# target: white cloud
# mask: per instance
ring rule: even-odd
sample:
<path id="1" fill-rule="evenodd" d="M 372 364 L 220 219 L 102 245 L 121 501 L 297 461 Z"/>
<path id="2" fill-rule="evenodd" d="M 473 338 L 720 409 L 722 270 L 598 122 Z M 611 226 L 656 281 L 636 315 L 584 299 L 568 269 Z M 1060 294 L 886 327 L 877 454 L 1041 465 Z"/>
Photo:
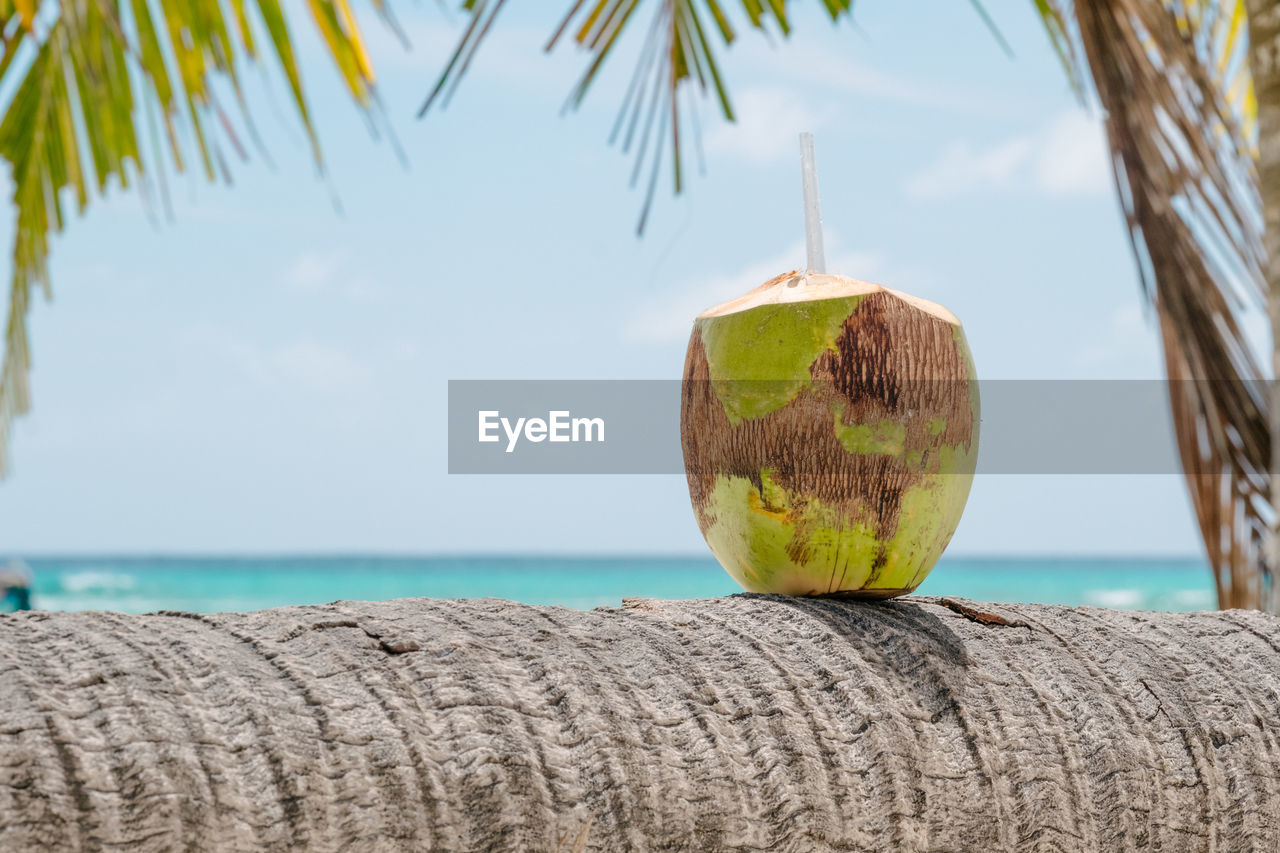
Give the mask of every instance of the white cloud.
<path id="1" fill-rule="evenodd" d="M 732 273 L 692 279 L 671 290 L 653 294 L 646 304 L 636 307 L 631 313 L 631 320 L 625 330 L 625 335 L 630 341 L 663 342 L 681 339 L 689 335 L 693 318 L 709 307 L 740 295 L 787 271 L 804 267 L 804 242 L 796 242 L 774 257 L 750 264 Z M 834 251 L 828 246 L 827 258 L 830 271 L 864 279 L 873 279 L 883 266 L 877 257 L 867 254 Z"/>
<path id="2" fill-rule="evenodd" d="M 732 65 L 774 68 L 770 84 L 733 91 L 732 96 L 736 122 L 719 122 L 706 138 L 709 153 L 733 155 L 754 164 L 796 157 L 796 137 L 800 131 L 816 131 L 848 119 L 863 129 L 876 120 L 874 110 L 861 112 L 856 109 L 868 99 L 976 114 L 1006 113 L 1007 109 L 968 92 L 951 89 L 932 81 L 925 83 L 891 74 L 851 59 L 846 52 L 789 42 L 773 45 L 761 39 L 743 44 L 732 58 Z"/>
<path id="3" fill-rule="evenodd" d="M 770 81 L 785 81 L 795 97 L 801 92 L 809 93 L 818 91 L 840 96 L 856 95 L 868 98 L 959 112 L 987 114 L 1012 112 L 1010 105 L 974 90 L 957 88 L 944 79 L 916 79 L 877 68 L 863 60 L 840 39 L 825 43 L 815 38 L 772 40 L 750 35 L 725 52 L 726 66 L 731 71 L 738 69 L 767 69 Z M 840 97 L 841 105 L 846 112 L 852 105 L 847 97 Z"/>
<path id="4" fill-rule="evenodd" d="M 1075 361 L 1077 366 L 1086 370 L 1092 376 L 1111 379 L 1153 379 L 1163 376 L 1164 370 L 1155 323 L 1147 318 L 1139 293 L 1135 292 L 1129 301 L 1117 306 L 1106 320 L 1105 324 L 1089 331 L 1089 340 L 1076 354 Z"/>
<path id="5" fill-rule="evenodd" d="M 1006 185 L 1014 180 L 1015 176 L 1026 167 L 1033 154 L 1032 140 L 1023 138 L 1012 140 L 994 148 L 984 151 L 977 151 L 966 142 L 955 142 L 947 147 L 939 159 L 912 177 L 907 184 L 907 194 L 919 198 L 937 198 L 964 194 L 993 185 Z"/>
<path id="6" fill-rule="evenodd" d="M 261 365 L 269 380 L 278 377 L 288 382 L 298 384 L 313 390 L 344 390 L 356 387 L 368 377 L 368 370 L 348 353 L 338 348 L 309 341 L 299 341 L 267 349 L 263 354 Z"/>
<path id="7" fill-rule="evenodd" d="M 797 49 L 804 51 L 800 61 L 780 64 L 785 65 L 791 76 L 807 88 L 824 85 L 838 92 L 951 111 L 986 114 L 1007 112 L 1008 108 L 967 90 L 958 90 L 934 80 L 924 82 L 885 72 L 850 58 L 847 52 L 810 47 Z"/>
<path id="8" fill-rule="evenodd" d="M 371 376 L 369 368 L 345 350 L 335 346 L 304 339 L 280 344 L 266 345 L 246 340 L 217 327 L 201 326 L 190 331 L 186 336 L 188 343 L 228 364 L 251 382 L 262 387 L 298 387 L 312 392 L 345 393 L 358 390 L 366 385 Z"/>
<path id="9" fill-rule="evenodd" d="M 1108 155 L 1101 123 L 1081 111 L 1071 110 L 1060 114 L 1035 133 L 1019 136 L 985 149 L 975 147 L 964 141 L 951 143 L 938 159 L 907 180 L 906 191 L 911 197 L 926 199 L 942 198 L 986 190 L 1028 189 L 1054 195 L 1097 195 L 1107 192 L 1110 185 Z"/>
<path id="10" fill-rule="evenodd" d="M 734 106 L 737 119 L 735 123 L 721 122 L 708 134 L 706 145 L 708 153 L 715 155 L 726 154 L 757 163 L 797 156 L 798 134 L 803 131 L 816 131 L 828 123 L 829 111 L 818 112 L 808 106 L 792 92 L 775 86 L 746 89 L 734 97 Z"/>
<path id="11" fill-rule="evenodd" d="M 1042 138 L 1035 164 L 1036 181 L 1040 187 L 1052 193 L 1089 195 L 1106 193 L 1111 187 L 1109 156 L 1102 124 L 1082 111 L 1075 110 L 1058 114 Z"/>
<path id="12" fill-rule="evenodd" d="M 289 289 L 301 292 L 315 292 L 324 288 L 333 282 L 336 277 L 342 261 L 342 253 L 304 251 L 294 262 L 285 273 L 285 283 Z"/>
<path id="13" fill-rule="evenodd" d="M 355 302 L 367 302 L 377 297 L 382 291 L 381 285 L 363 272 L 353 272 L 348 269 L 346 252 L 340 251 L 323 251 L 309 250 L 301 253 L 284 272 L 283 281 L 286 288 L 295 293 L 311 295 L 336 296 Z"/>

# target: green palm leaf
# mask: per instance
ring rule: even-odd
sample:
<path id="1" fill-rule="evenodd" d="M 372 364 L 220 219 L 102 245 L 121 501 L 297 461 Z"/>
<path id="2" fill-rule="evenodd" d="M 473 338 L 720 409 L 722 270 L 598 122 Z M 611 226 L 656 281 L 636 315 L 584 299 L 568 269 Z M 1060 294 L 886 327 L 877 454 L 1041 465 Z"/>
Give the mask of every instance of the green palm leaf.
<path id="1" fill-rule="evenodd" d="M 16 212 L 11 287 L 0 379 L 0 475 L 7 470 L 8 433 L 14 418 L 28 411 L 30 355 L 26 319 L 33 288 L 49 289 L 47 264 L 50 237 L 64 228 L 67 198 L 81 211 L 115 180 L 122 189 L 154 175 L 162 181 L 167 161 L 181 172 L 194 153 L 207 178 L 227 177 L 221 142 L 244 154 L 231 119 L 218 103 L 211 86 L 218 76 L 229 79 L 243 108 L 236 62 L 269 60 L 279 65 L 318 164 L 323 164 L 286 20 L 278 0 L 89 0 L 63 0 L 36 8 L 33 0 L 0 0 L 0 35 L 5 35 L 0 63 L 0 84 L 15 92 L 0 125 L 0 156 L 11 165 Z M 308 9 L 354 101 L 366 110 L 374 101 L 374 73 L 348 0 L 309 0 Z M 139 140 L 140 107 L 160 116 L 164 131 Z M 266 39 L 255 37 L 255 25 L 265 29 Z M 30 60 L 19 59 L 20 51 L 33 49 Z"/>

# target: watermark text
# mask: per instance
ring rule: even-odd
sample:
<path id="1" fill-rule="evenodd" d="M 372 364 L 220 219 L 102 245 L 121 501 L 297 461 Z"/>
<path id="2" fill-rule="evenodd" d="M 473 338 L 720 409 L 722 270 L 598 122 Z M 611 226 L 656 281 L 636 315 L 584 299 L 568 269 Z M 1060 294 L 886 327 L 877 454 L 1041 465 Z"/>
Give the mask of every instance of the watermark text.
<path id="1" fill-rule="evenodd" d="M 482 443 L 501 442 L 504 433 L 507 444 L 505 452 L 512 453 L 522 437 L 529 442 L 538 443 L 543 441 L 558 442 L 605 442 L 605 423 L 602 417 L 573 417 L 568 410 L 550 410 L 547 418 L 533 417 L 520 417 L 513 420 L 502 416 L 500 410 L 480 410 L 478 414 L 478 441 Z"/>

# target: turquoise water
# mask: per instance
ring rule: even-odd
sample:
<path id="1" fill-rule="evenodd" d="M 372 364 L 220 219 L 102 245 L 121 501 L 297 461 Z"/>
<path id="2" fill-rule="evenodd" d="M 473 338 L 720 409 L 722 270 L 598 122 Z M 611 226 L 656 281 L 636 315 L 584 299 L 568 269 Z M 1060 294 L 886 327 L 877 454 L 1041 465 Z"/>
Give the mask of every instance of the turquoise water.
<path id="1" fill-rule="evenodd" d="M 689 598 L 729 594 L 740 590 L 712 558 L 576 557 L 322 557 L 111 557 L 27 558 L 35 576 L 33 603 L 36 608 L 66 610 L 103 609 L 133 612 L 173 609 L 207 612 L 242 611 L 292 604 L 320 603 L 343 599 L 379 600 L 412 596 L 455 597 L 495 596 L 535 604 L 555 604 L 580 608 L 619 604 L 623 597 Z M 1215 601 L 1211 576 L 1203 561 L 1192 559 L 1145 559 L 945 558 L 918 591 L 923 594 L 956 595 L 985 601 L 1020 601 L 1164 610 L 1212 609 Z"/>

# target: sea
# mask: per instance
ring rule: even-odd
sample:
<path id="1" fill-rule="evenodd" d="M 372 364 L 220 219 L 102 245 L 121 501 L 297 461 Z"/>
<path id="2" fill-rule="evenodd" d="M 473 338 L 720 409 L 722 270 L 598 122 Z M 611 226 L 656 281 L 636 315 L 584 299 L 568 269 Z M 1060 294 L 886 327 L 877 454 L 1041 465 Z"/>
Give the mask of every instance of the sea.
<path id="1" fill-rule="evenodd" d="M 115 556 L 25 557 L 34 574 L 32 605 L 38 609 L 143 612 L 171 610 L 202 612 L 248 611 L 270 607 L 349 600 L 380 600 L 424 596 L 446 598 L 498 597 L 527 603 L 587 609 L 599 606 L 617 606 L 625 596 L 676 599 L 729 595 L 741 590 L 710 556 L 670 557 L 602 556 L 324 556 Z M 1033 602 L 1171 611 L 1212 609 L 1216 604 L 1212 576 L 1203 560 L 1187 558 L 1146 558 L 944 557 L 917 592 L 921 594 L 950 595 L 991 602 Z"/>

